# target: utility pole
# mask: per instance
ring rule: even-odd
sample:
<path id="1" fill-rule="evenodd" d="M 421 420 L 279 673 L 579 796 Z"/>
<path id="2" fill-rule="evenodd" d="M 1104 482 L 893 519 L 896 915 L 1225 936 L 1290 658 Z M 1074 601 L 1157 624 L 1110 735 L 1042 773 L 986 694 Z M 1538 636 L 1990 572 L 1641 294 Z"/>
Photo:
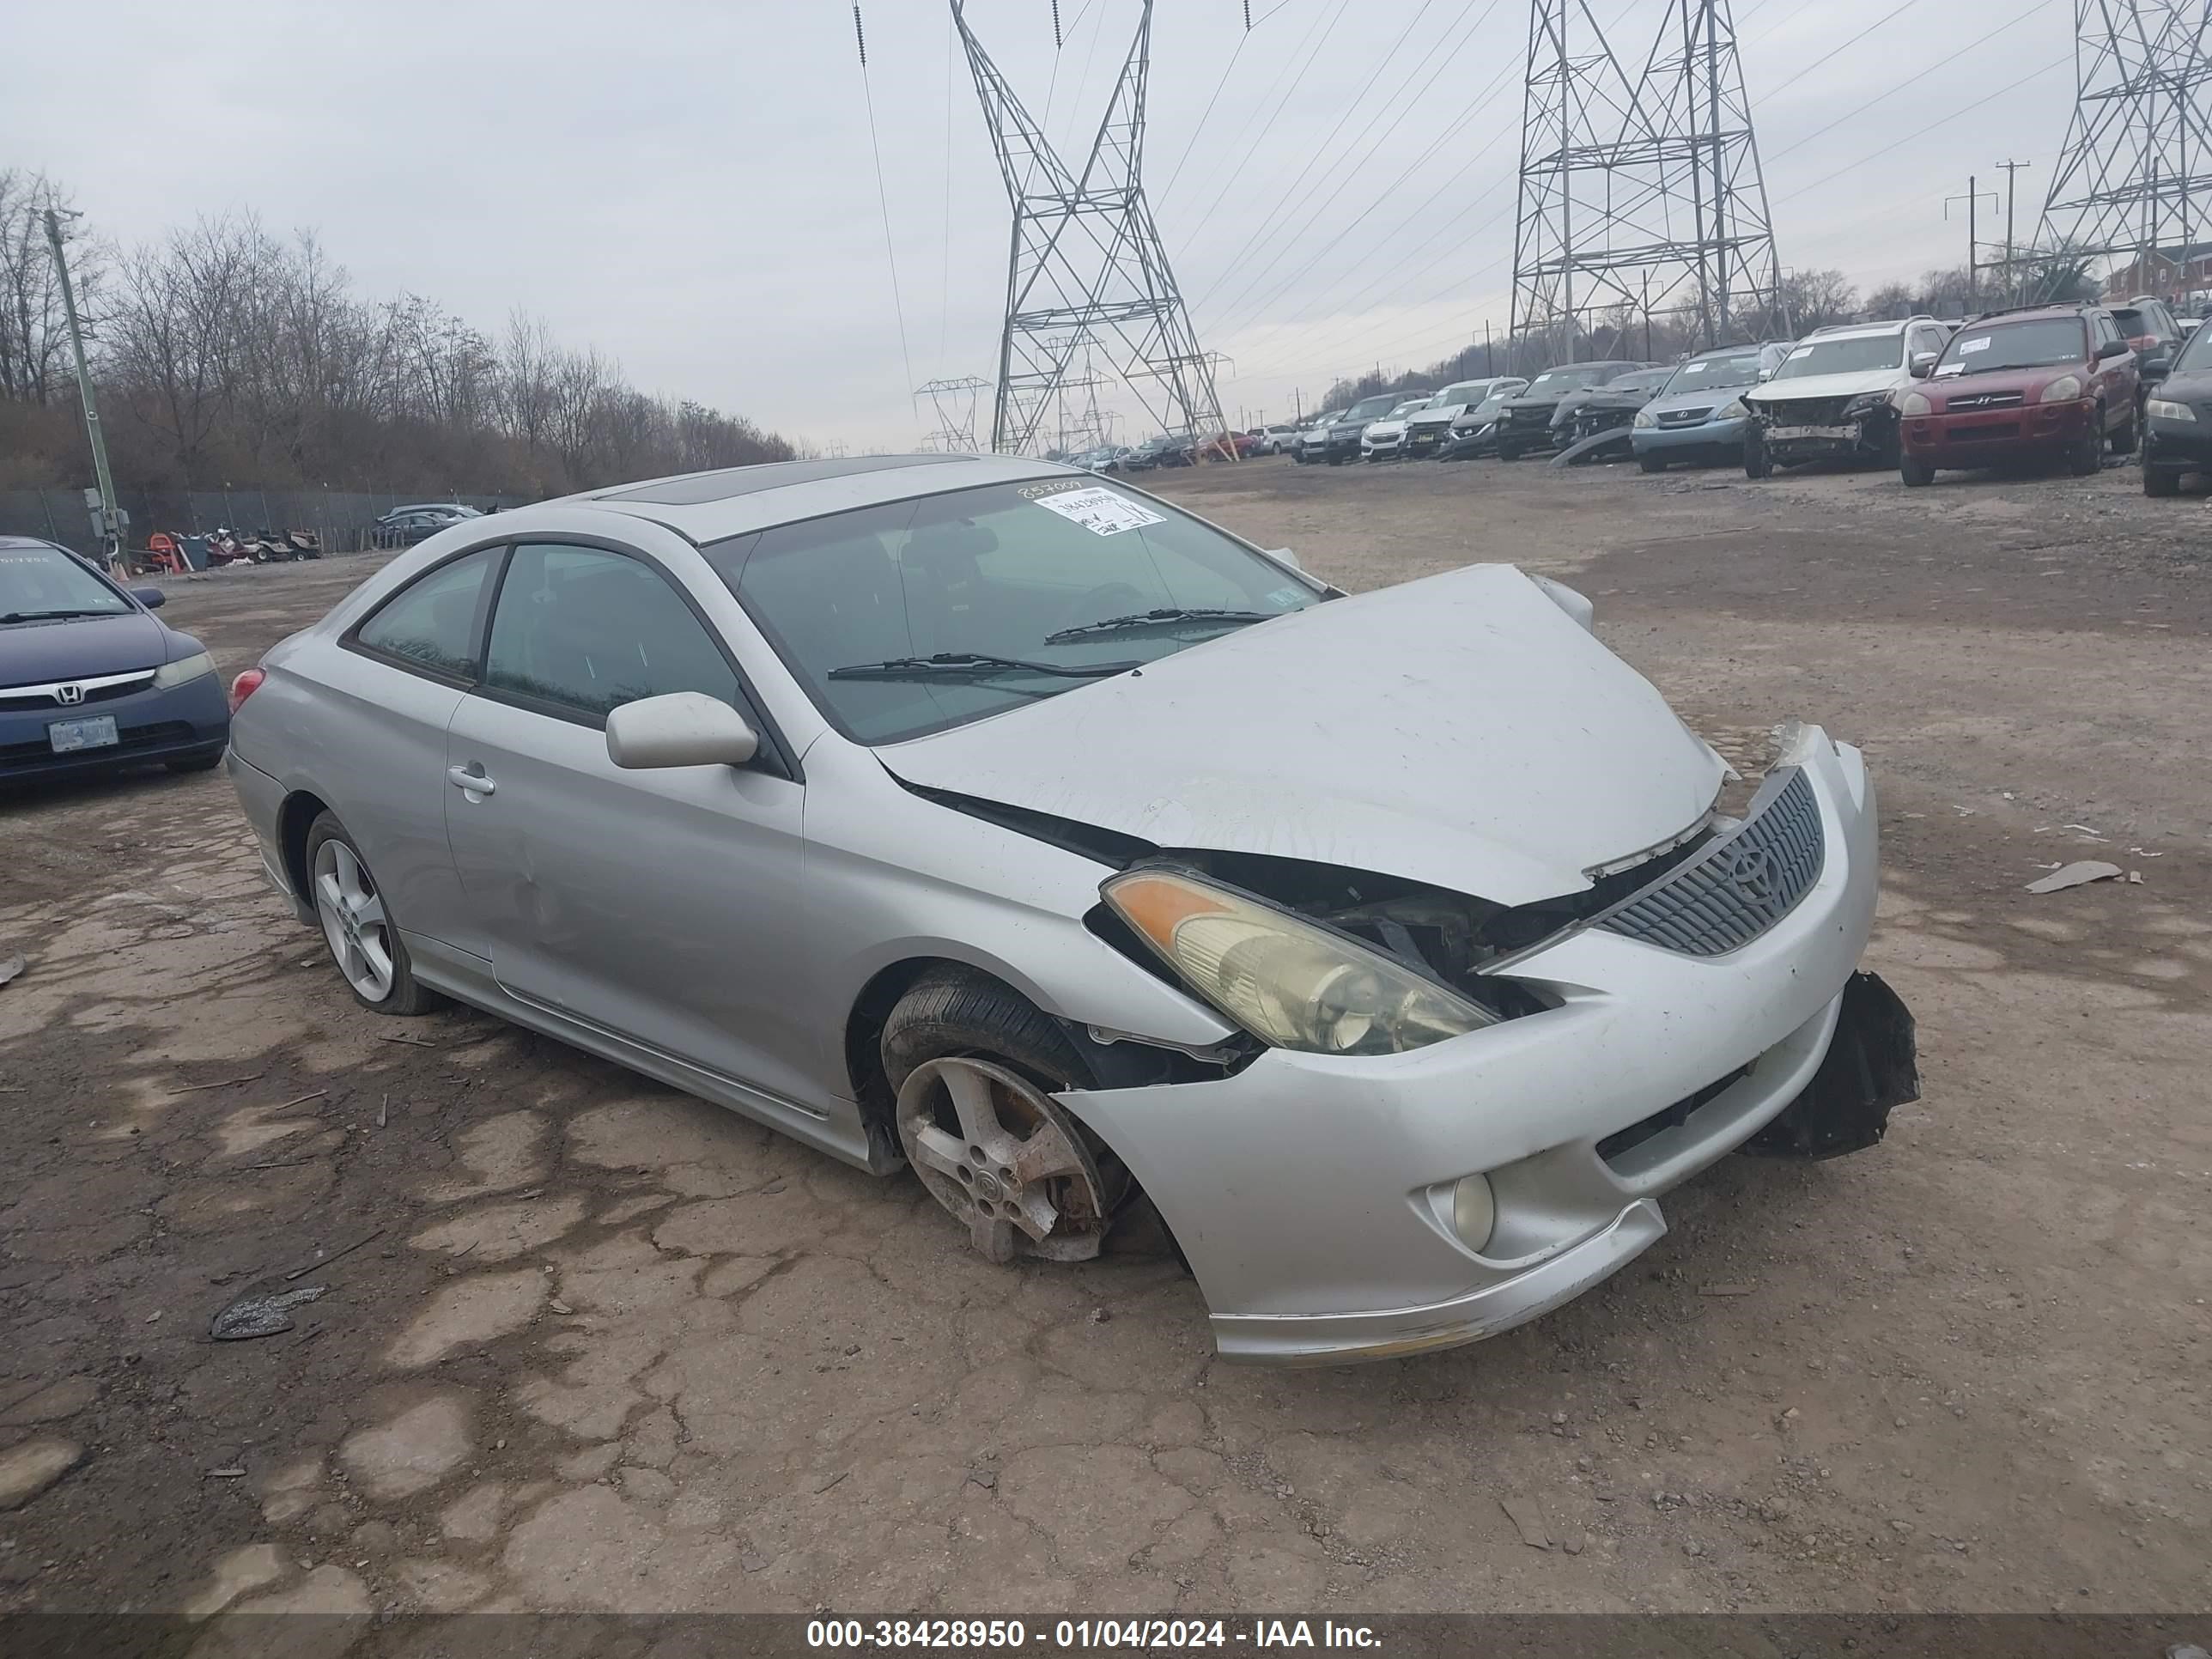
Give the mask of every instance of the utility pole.
<path id="1" fill-rule="evenodd" d="M 2020 301 L 2015 264 L 2014 204 L 2017 171 L 2032 167 L 2032 163 L 2008 160 L 1996 164 L 2008 174 L 2005 198 L 2006 215 L 2005 265 L 2006 296 L 2008 303 L 2016 303 Z"/>
<path id="2" fill-rule="evenodd" d="M 44 211 L 45 226 L 63 295 L 80 398 L 94 462 L 100 507 L 100 531 L 106 562 L 112 574 L 125 575 L 121 520 L 83 343 L 82 331 L 64 249 L 60 213 L 50 204 Z"/>
<path id="3" fill-rule="evenodd" d="M 1948 222 L 1949 205 L 1962 199 L 1968 204 L 1969 256 L 1966 266 L 1966 310 L 1971 313 L 1978 308 L 1977 295 L 1978 246 L 1978 209 L 1981 193 L 1978 191 L 1978 175 L 1970 175 L 1968 192 L 1962 198 L 1955 196 L 1945 198 L 1944 216 Z M 1988 192 L 1991 198 L 1995 200 L 1995 192 Z"/>

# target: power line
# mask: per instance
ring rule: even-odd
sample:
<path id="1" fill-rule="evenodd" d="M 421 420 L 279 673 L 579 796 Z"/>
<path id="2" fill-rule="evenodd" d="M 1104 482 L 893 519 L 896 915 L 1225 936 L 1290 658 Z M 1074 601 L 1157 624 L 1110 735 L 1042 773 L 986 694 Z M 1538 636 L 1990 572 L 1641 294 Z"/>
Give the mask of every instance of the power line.
<path id="1" fill-rule="evenodd" d="M 2070 62 L 2063 58 L 1993 92 L 1859 158 L 1784 196 L 1775 198 L 1776 204 L 1792 200 L 1877 160 L 1898 148 L 1966 115 Z M 2025 11 L 1987 31 L 1954 52 L 1878 95 L 1880 99 L 1888 98 L 2056 3 L 2056 0 L 2038 0 Z M 1382 301 L 1404 290 L 1413 280 L 1474 241 L 1504 214 L 1502 209 L 1415 270 L 1403 275 L 1377 298 Z M 1356 333 L 1325 342 L 1322 349 L 1328 355 L 1340 355 L 1370 339 L 1388 323 L 1371 325 Z M 1462 274 L 1450 285 L 1415 303 L 1414 308 L 1432 305 L 1448 297 L 1469 277 L 1492 270 L 1504 263 L 1501 258 Z M 1426 330 L 1385 343 L 1384 355 L 1395 355 L 1413 344 L 1442 337 Z M 1861 112 L 1856 109 L 1775 153 L 1775 157 L 1788 154 Z M 1268 358 L 1254 366 L 1251 374 L 1261 373 L 1289 361 L 1285 358 Z M 1455 217 L 1460 220 L 1499 186 L 1494 184 Z M 1868 217 L 1893 216 L 1893 209 L 1885 209 Z M 1358 300 L 1373 290 L 1374 284 L 1352 297 Z M 1832 239 L 1825 236 L 1815 239 L 1815 245 Z"/>
<path id="2" fill-rule="evenodd" d="M 942 299 L 939 359 L 941 367 L 949 333 L 950 289 L 950 249 L 951 229 L 953 127 L 954 49 L 957 40 L 957 29 L 948 23 L 945 63 L 945 121 L 944 222 L 940 276 Z"/>
<path id="3" fill-rule="evenodd" d="M 1268 120 L 1250 148 L 1256 151 L 1292 101 L 1289 95 L 1308 71 L 1346 9 L 1350 0 L 1337 0 L 1335 9 L 1330 14 L 1326 29 L 1319 15 L 1291 55 L 1292 61 L 1313 40 L 1312 49 L 1279 98 L 1276 90 L 1283 86 L 1283 76 L 1291 66 L 1287 63 L 1226 148 L 1231 155 L 1245 153 L 1244 138 L 1260 109 L 1271 110 Z M 1237 179 L 1233 173 L 1223 179 L 1220 189 L 1198 216 L 1201 228 L 1212 222 L 1212 216 Z M 1318 40 L 1315 40 L 1316 30 L 1321 31 Z"/>
<path id="4" fill-rule="evenodd" d="M 903 367 L 909 387 L 914 382 L 890 216 L 867 69 L 866 50 L 860 5 L 855 2 L 853 13 L 876 180 Z"/>
<path id="5" fill-rule="evenodd" d="M 1319 147 L 1325 150 L 1334 139 L 1431 6 L 1435 0 L 1421 0 L 1420 9 L 1409 20 L 1406 27 L 1345 108 Z M 1321 175 L 1311 175 L 1301 179 L 1302 191 L 1295 188 L 1292 193 L 1302 200 L 1319 188 L 1320 179 L 1336 170 L 1334 164 Z M 1272 217 L 1288 214 L 1297 204 L 1287 200 L 1276 209 Z M 1247 252 L 1249 257 L 1273 237 L 1273 229 Z M 1196 302 L 1201 305 L 1220 284 L 1217 282 Z"/>
<path id="6" fill-rule="evenodd" d="M 1956 52 L 1909 79 L 1890 88 L 1880 96 L 1885 98 L 1902 90 L 1926 75 L 1942 66 L 1946 63 L 1957 57 L 1974 50 L 1985 40 L 2014 27 L 2026 17 L 2043 9 L 2051 3 L 2055 3 L 2057 0 L 2037 0 L 2037 3 L 2031 7 L 2029 10 L 1988 32 L 1979 39 L 1963 46 Z M 1386 300 L 1393 295 L 1401 292 L 1420 276 L 1429 270 L 1433 269 L 1442 258 L 1448 257 L 1467 245 L 1477 234 L 1490 223 L 1494 222 L 1497 216 L 1493 216 L 1492 220 L 1485 222 L 1485 225 L 1477 227 L 1475 231 L 1445 250 L 1444 253 L 1408 273 L 1405 273 L 1399 281 L 1394 283 L 1381 297 Z M 1456 215 L 1452 221 L 1448 221 L 1445 228 L 1464 217 L 1473 208 L 1495 191 L 1498 185 L 1493 185 L 1476 198 L 1474 203 Z M 1440 231 L 1433 233 L 1420 244 L 1417 245 L 1406 257 L 1409 258 L 1419 253 L 1421 249 L 1435 240 L 1437 235 L 1443 233 Z M 1807 139 L 1802 139 L 1782 150 L 1775 153 L 1777 156 L 1786 154 L 1800 147 L 1811 137 L 1820 136 L 1818 132 L 1808 136 Z M 1376 286 L 1373 283 L 1370 283 L 1367 287 L 1351 296 L 1352 300 L 1356 301 L 1373 293 Z M 1478 149 L 1474 161 L 1479 161 L 1490 143 L 1496 142 L 1494 137 Z M 1461 167 L 1459 174 L 1455 174 L 1455 179 L 1464 173 L 1474 162 L 1472 161 Z M 1848 119 L 1852 118 L 1848 116 L 1820 130 L 1824 132 L 1837 125 L 1840 125 L 1842 119 Z M 1317 301 L 1309 304 L 1305 308 L 1306 312 L 1310 312 L 1317 307 L 1321 301 Z M 1419 210 L 1417 210 L 1414 216 L 1418 216 Z M 1394 231 L 1391 234 L 1395 235 L 1397 232 Z M 1400 228 L 1403 228 L 1402 222 Z"/>
<path id="7" fill-rule="evenodd" d="M 2045 10 L 2058 0 L 2038 0 L 2025 10 L 1904 80 L 1895 83 L 1839 117 L 1768 155 L 1769 163 L 1787 155 L 1846 122 L 1858 119 L 1868 109 L 1905 90 L 1961 57 L 1978 50 L 1990 40 Z"/>
<path id="8" fill-rule="evenodd" d="M 1920 3 L 1920 0 L 1902 0 L 1892 11 L 1786 78 L 1794 88 L 1796 82 L 1826 64 L 1847 49 L 1887 24 L 1905 11 Z"/>
<path id="9" fill-rule="evenodd" d="M 1406 97 L 1397 116 L 1382 131 L 1328 196 L 1309 215 L 1283 248 L 1249 279 L 1238 295 L 1224 303 L 1224 313 L 1232 312 L 1264 279 L 1352 181 L 1364 177 L 1364 167 L 1408 115 L 1422 106 L 1421 99 L 1495 9 L 1498 0 L 1489 0 L 1456 44 L 1437 53 L 1437 64 L 1426 81 Z M 1367 205 L 1351 222 L 1334 231 L 1330 240 L 1254 309 L 1262 311 L 1275 302 L 1346 236 L 1386 201 L 1390 194 L 1411 175 L 1418 162 L 1407 165 L 1392 182 L 1371 195 Z M 1469 108 L 1452 130 L 1473 118 L 1476 107 Z"/>
<path id="10" fill-rule="evenodd" d="M 1936 120 L 1883 146 L 1857 160 L 1775 200 L 1778 203 L 1793 200 L 1963 116 L 2016 90 L 2036 79 L 2070 65 L 2072 59 L 2069 53 Z"/>
<path id="11" fill-rule="evenodd" d="M 1230 57 L 1198 121 L 1177 160 L 1162 191 L 1163 198 L 1172 189 L 1214 108 L 1243 48 L 1250 38 L 1251 30 L 1249 25 Z"/>

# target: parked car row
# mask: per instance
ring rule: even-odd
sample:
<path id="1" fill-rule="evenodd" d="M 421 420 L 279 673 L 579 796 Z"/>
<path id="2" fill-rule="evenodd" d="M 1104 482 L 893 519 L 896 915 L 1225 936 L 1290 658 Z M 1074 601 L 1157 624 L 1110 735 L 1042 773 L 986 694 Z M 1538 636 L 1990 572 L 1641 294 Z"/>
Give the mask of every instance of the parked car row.
<path id="1" fill-rule="evenodd" d="M 1940 471 L 2040 461 L 2087 477 L 2101 469 L 2107 455 L 2142 453 L 2145 493 L 2170 495 L 2189 471 L 2212 471 L 2212 334 L 2185 326 L 2161 301 L 2144 296 L 2123 306 L 2044 304 L 1992 312 L 1960 324 L 1928 316 L 1820 328 L 1795 341 L 1747 342 L 1695 353 L 1670 366 L 1620 359 L 1556 365 L 1528 381 L 1503 376 L 1454 384 L 1438 392 L 1382 392 L 1316 417 L 1287 447 L 1301 464 L 1554 454 L 1556 465 L 1631 455 L 1648 474 L 1677 465 L 1741 462 L 1748 477 L 1762 480 L 1780 469 L 1820 461 L 1896 467 L 1907 486 L 1925 486 Z"/>

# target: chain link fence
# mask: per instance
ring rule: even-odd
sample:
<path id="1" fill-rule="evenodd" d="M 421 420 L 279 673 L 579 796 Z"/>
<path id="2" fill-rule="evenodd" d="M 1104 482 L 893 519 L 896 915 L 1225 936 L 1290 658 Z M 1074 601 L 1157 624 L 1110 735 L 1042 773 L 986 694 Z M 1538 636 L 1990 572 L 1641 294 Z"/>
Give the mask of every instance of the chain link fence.
<path id="1" fill-rule="evenodd" d="M 325 489 L 266 489 L 249 487 L 206 490 L 120 491 L 118 505 L 130 514 L 129 546 L 143 550 L 149 534 L 200 535 L 224 526 L 244 534 L 309 530 L 317 534 L 325 553 L 350 553 L 369 549 L 374 520 L 398 507 L 422 501 L 452 501 L 491 512 L 527 504 L 526 496 L 469 494 L 441 495 L 385 492 L 339 491 Z M 0 534 L 41 538 L 95 557 L 100 550 L 82 489 L 0 489 Z"/>

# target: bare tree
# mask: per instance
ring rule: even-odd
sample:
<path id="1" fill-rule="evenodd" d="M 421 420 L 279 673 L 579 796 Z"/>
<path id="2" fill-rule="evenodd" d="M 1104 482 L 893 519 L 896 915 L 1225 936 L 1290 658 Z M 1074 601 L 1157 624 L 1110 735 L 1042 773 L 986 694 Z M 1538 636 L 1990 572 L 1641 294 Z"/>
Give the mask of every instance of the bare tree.
<path id="1" fill-rule="evenodd" d="M 8 167 L 0 170 L 0 398 L 43 405 L 56 400 L 74 376 L 61 289 L 43 217 L 48 206 L 70 214 L 72 198 L 43 174 Z M 98 238 L 88 237 L 74 240 L 70 250 L 71 272 L 82 317 L 90 323 L 97 319 L 106 278 L 108 251 Z"/>
<path id="2" fill-rule="evenodd" d="M 744 421 L 695 404 L 658 400 L 628 385 L 616 363 L 596 350 L 563 351 L 544 323 L 517 311 L 497 343 L 428 297 L 410 293 L 376 305 L 362 300 L 310 230 L 275 239 L 249 214 L 208 220 L 132 252 L 109 272 L 96 239 L 82 239 L 79 261 L 101 322 L 96 364 L 118 471 L 132 487 L 170 487 L 221 478 L 266 484 L 415 485 L 540 495 L 690 466 L 732 465 L 791 457 L 792 446 Z M 6 170 L 0 176 L 0 466 L 11 483 L 64 483 L 76 471 L 58 388 L 67 380 L 66 342 L 39 211 L 55 189 L 40 176 Z"/>

